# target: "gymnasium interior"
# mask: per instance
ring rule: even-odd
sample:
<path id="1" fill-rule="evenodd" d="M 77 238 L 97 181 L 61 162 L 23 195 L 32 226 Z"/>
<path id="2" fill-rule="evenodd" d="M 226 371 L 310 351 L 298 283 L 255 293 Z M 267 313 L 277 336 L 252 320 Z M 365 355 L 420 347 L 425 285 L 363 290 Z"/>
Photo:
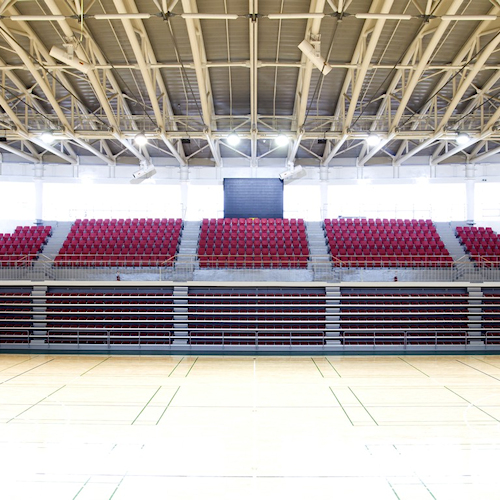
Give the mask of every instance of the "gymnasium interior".
<path id="1" fill-rule="evenodd" d="M 500 486 L 496 466 L 500 440 L 500 0 L 7 0 L 0 9 L 0 428 L 2 500 L 263 499 L 267 498 L 437 500 L 499 499 Z"/>

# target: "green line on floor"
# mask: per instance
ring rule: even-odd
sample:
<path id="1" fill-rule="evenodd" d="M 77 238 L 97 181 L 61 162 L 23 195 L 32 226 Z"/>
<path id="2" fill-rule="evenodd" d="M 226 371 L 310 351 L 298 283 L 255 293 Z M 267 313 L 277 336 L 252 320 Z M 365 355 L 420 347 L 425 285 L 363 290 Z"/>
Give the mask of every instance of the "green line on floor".
<path id="1" fill-rule="evenodd" d="M 131 424 L 132 426 L 140 416 L 145 409 L 156 395 L 160 390 L 162 388 L 161 384 L 141 410 L 137 416 L 133 421 Z"/>

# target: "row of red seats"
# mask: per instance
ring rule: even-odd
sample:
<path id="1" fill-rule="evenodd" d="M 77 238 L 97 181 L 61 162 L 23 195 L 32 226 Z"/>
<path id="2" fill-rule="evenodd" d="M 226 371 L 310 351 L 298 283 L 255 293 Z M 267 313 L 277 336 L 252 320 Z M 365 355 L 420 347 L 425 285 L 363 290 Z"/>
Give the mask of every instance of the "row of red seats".
<path id="1" fill-rule="evenodd" d="M 487 266 L 497 266 L 500 262 L 500 236 L 495 233 L 492 228 L 472 227 L 456 227 L 456 234 L 461 244 L 465 246 L 466 252 L 470 254 L 471 259 L 477 262 L 480 262 Z"/>
<path id="2" fill-rule="evenodd" d="M 337 219 L 325 219 L 325 224 L 343 226 L 368 226 L 391 227 L 421 227 L 423 228 L 427 226 L 432 228 L 433 222 L 429 219 L 424 220 L 422 219 L 387 219 L 345 218 L 341 218 Z"/>
<path id="3" fill-rule="evenodd" d="M 328 245 L 335 265 L 351 265 L 355 267 L 363 267 L 366 263 L 366 267 L 404 266 L 415 267 L 440 266 L 450 266 L 453 260 L 432 223 L 422 220 L 394 220 L 341 219 L 335 220 L 325 219 L 324 226 Z M 395 228 L 420 228 L 396 232 Z"/>
<path id="4" fill-rule="evenodd" d="M 30 265 L 38 256 L 51 234 L 52 226 L 17 226 L 16 230 L 11 234 L 0 234 L 0 267 L 13 267 Z"/>
<path id="5" fill-rule="evenodd" d="M 249 269 L 271 268 L 275 269 L 290 268 L 307 268 L 308 258 L 305 256 L 295 256 L 277 255 L 265 257 L 243 255 L 245 256 L 224 255 L 214 256 L 201 255 L 199 258 L 200 268 L 226 268 Z"/>
<path id="6" fill-rule="evenodd" d="M 290 219 L 204 219 L 202 223 L 198 248 L 198 255 L 200 262 L 200 267 L 263 268 L 307 267 L 307 260 L 309 252 L 304 220 Z"/>
<path id="7" fill-rule="evenodd" d="M 365 267 L 369 268 L 376 267 L 426 267 L 450 267 L 454 264 L 451 256 L 402 256 L 398 257 L 394 256 L 372 256 L 364 255 L 362 256 L 333 256 L 333 265 L 337 267 Z"/>
<path id="8" fill-rule="evenodd" d="M 174 262 L 174 257 L 166 255 L 146 256 L 114 256 L 108 257 L 92 255 L 58 255 L 55 259 L 55 267 L 64 267 L 68 266 L 75 267 L 172 267 Z"/>
<path id="9" fill-rule="evenodd" d="M 182 225 L 182 219 L 165 219 L 89 220 L 85 219 L 76 222 L 54 261 L 56 266 L 80 266 L 84 267 L 93 266 L 101 267 L 110 266 L 131 266 L 135 267 L 158 266 L 171 266 L 177 252 Z M 123 233 L 104 231 L 96 231 L 96 227 L 130 227 L 130 237 Z"/>

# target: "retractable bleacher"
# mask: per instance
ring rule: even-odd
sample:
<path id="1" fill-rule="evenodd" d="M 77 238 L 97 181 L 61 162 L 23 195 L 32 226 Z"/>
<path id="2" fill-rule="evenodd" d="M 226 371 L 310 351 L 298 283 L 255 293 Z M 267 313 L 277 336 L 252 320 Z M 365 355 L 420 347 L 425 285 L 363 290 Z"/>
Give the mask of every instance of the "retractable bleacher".
<path id="1" fill-rule="evenodd" d="M 366 285 L 269 284 L 265 286 L 184 283 L 146 284 L 59 285 L 53 282 L 19 287 L 0 286 L 0 349 L 4 352 L 19 350 L 58 352 L 159 352 L 180 353 L 319 352 L 323 353 L 368 352 L 496 352 L 500 349 L 500 289 L 494 286 L 456 284 L 425 286 L 395 284 L 370 286 Z"/>
<path id="2" fill-rule="evenodd" d="M 47 332 L 46 339 L 48 344 L 75 346 L 89 345 L 98 346 L 135 346 L 170 345 L 173 332 L 173 305 L 172 290 L 168 288 L 159 290 L 138 290 L 105 288 L 100 290 L 86 290 L 74 291 L 70 289 L 53 292 L 47 292 L 45 304 L 45 327 Z"/>

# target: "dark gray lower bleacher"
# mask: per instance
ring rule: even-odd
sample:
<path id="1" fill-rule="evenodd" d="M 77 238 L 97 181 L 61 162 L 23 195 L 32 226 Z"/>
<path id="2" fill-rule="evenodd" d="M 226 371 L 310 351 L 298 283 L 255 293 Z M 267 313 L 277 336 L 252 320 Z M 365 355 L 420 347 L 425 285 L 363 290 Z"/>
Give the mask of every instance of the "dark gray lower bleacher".
<path id="1" fill-rule="evenodd" d="M 198 353 L 303 352 L 430 352 L 434 351 L 489 352 L 500 351 L 500 288 L 484 285 L 444 284 L 424 286 L 396 284 L 374 286 L 364 285 L 326 286 L 282 283 L 265 286 L 227 285 L 188 286 L 184 283 L 159 285 L 118 283 L 114 284 L 63 286 L 46 283 L 18 286 L 0 286 L 0 351 L 25 350 L 59 352 L 79 351 Z"/>

